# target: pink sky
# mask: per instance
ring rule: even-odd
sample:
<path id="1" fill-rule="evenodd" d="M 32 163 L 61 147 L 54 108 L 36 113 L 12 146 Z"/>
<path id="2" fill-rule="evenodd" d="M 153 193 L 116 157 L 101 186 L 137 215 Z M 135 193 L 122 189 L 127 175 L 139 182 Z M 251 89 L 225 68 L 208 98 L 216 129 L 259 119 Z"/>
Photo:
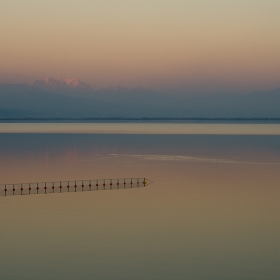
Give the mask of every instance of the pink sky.
<path id="1" fill-rule="evenodd" d="M 238 0 L 187 1 L 145 0 L 140 1 L 132 0 L 76 1 L 72 0 L 44 1 L 24 0 L 26 1 L 9 0 L 1 4 L 0 17 L 0 36 L 1 40 L 0 55 L 0 83 L 13 82 L 29 82 L 50 76 L 61 77 L 75 77 L 97 88 L 114 85 L 147 87 L 165 91 L 181 89 L 187 91 L 206 90 L 227 90 L 237 92 L 245 92 L 255 90 L 269 90 L 280 86 L 280 22 L 279 17 L 280 1 Z"/>

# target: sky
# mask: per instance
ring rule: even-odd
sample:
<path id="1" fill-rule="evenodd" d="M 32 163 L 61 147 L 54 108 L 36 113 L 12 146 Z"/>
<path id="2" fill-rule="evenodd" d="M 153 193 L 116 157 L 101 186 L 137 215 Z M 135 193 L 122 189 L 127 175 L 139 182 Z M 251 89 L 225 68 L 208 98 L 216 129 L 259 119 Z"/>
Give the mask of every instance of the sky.
<path id="1" fill-rule="evenodd" d="M 280 21 L 279 16 L 280 0 L 125 0 L 0 0 L 1 7 L 0 12 L 0 83 L 10 83 L 29 82 L 48 77 L 56 77 L 61 78 L 74 77 L 96 88 L 118 85 L 127 87 L 140 86 L 168 92 L 229 91 L 239 93 L 261 90 L 270 90 L 280 86 Z"/>

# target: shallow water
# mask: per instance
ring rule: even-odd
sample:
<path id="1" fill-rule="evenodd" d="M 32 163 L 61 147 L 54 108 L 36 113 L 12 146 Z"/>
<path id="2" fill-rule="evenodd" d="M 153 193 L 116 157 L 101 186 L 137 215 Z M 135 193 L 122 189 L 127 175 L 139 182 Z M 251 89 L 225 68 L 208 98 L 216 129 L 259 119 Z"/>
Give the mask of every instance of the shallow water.
<path id="1" fill-rule="evenodd" d="M 1 183 L 10 183 L 128 177 L 146 177 L 154 183 L 144 188 L 92 192 L 0 197 L 0 220 L 1 228 L 0 251 L 0 279 L 173 279 L 279 279 L 280 226 L 279 222 L 280 206 L 280 136 L 270 133 L 261 135 L 177 134 L 103 134 L 93 133 L 81 134 L 79 129 L 71 133 L 30 133 L 0 133 Z"/>
<path id="2" fill-rule="evenodd" d="M 192 123 L 188 122 L 174 123 L 170 122 L 160 123 L 149 123 L 151 122 L 143 123 L 134 123 L 127 121 L 129 122 L 117 123 L 106 123 L 102 122 L 88 123 L 67 123 L 69 122 L 61 123 L 0 123 L 0 133 L 72 133 L 101 134 L 199 134 L 208 135 L 206 134 L 215 135 L 215 134 L 222 135 L 280 135 L 280 123 L 251 123 L 253 122 L 245 123 L 198 123 L 196 122 Z"/>

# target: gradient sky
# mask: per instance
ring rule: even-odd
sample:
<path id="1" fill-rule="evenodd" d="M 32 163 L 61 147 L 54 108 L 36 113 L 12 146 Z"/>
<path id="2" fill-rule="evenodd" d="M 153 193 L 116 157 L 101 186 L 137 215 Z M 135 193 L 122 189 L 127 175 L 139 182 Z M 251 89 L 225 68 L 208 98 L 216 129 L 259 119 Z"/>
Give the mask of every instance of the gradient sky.
<path id="1" fill-rule="evenodd" d="M 204 90 L 217 91 L 249 92 L 255 90 L 269 90 L 280 86 L 280 22 L 279 18 L 280 0 L 172 0 L 82 0 L 78 1 L 70 0 L 1 0 L 0 19 L 0 83 L 13 82 L 29 82 L 51 76 L 62 78 L 67 77 L 75 77 L 97 88 L 114 85 L 147 87 L 165 91 L 183 90 L 187 92 Z"/>

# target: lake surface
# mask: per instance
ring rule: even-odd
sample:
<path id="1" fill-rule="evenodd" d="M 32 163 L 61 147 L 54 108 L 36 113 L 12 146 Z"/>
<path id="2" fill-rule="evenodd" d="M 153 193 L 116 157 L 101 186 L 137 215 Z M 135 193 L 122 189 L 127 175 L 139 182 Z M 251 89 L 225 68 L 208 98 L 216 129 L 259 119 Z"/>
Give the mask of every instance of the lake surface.
<path id="1" fill-rule="evenodd" d="M 0 197 L 0 224 L 1 228 L 0 251 L 0 279 L 42 280 L 111 279 L 120 280 L 137 279 L 280 279 L 280 220 L 280 145 L 279 124 L 145 124 L 105 124 L 6 124 L 0 124 L 0 184 L 51 181 L 107 178 L 144 177 L 153 181 L 152 185 L 142 188 L 72 193 Z"/>

